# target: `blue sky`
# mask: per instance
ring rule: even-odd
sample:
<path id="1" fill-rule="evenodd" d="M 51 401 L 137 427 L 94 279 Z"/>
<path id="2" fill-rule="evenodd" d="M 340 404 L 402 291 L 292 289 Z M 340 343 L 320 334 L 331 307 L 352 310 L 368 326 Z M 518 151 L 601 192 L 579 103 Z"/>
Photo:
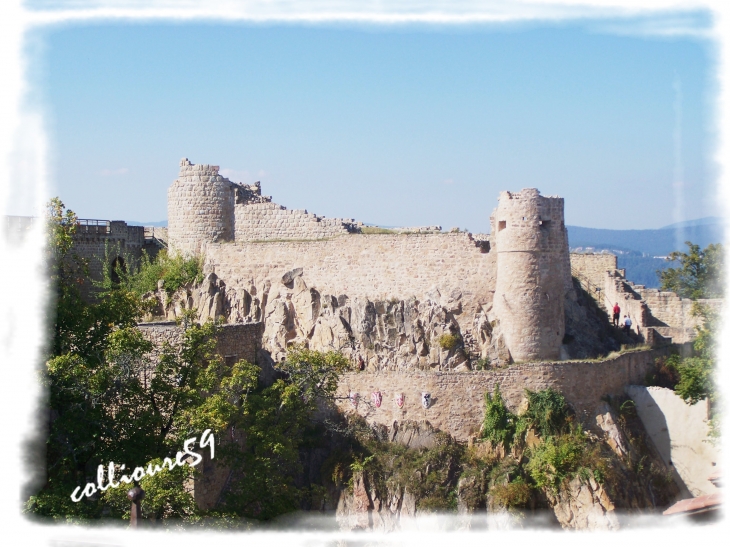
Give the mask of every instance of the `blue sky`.
<path id="1" fill-rule="evenodd" d="M 586 20 L 578 23 L 445 26 L 407 25 L 298 25 L 130 23 L 75 24 L 38 31 L 33 79 L 45 114 L 50 138 L 52 192 L 83 217 L 151 221 L 166 219 L 166 189 L 176 176 L 180 158 L 219 165 L 232 180 L 249 183 L 261 179 L 264 193 L 286 207 L 384 225 L 440 225 L 486 232 L 499 192 L 537 186 L 543 194 L 565 197 L 567 224 L 601 228 L 656 228 L 681 220 L 721 214 L 715 207 L 711 96 L 714 53 L 708 43 L 686 37 L 665 38 L 616 31 L 631 25 L 632 21 Z"/>

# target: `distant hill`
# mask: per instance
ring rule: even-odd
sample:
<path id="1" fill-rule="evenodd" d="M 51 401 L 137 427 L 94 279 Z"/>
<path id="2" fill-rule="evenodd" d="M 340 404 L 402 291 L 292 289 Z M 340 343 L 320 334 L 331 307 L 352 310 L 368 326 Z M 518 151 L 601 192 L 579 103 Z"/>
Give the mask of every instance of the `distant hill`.
<path id="1" fill-rule="evenodd" d="M 685 227 L 690 226 L 717 225 L 724 225 L 725 220 L 720 217 L 705 217 L 700 219 L 690 220 L 672 224 L 663 227 L 660 229 L 672 229 Z"/>
<path id="2" fill-rule="evenodd" d="M 656 230 L 609 230 L 567 226 L 570 250 L 592 248 L 597 251 L 607 250 L 617 255 L 617 267 L 626 269 L 627 278 L 636 283 L 653 288 L 659 287 L 659 278 L 655 271 L 677 266 L 663 259 L 674 250 L 686 251 L 685 241 L 689 241 L 703 248 L 712 243 L 719 243 L 723 241 L 724 220 L 717 217 L 706 218 L 678 223 Z"/>
<path id="3" fill-rule="evenodd" d="M 652 230 L 615 230 L 586 228 L 567 225 L 569 244 L 571 248 L 584 247 L 593 247 L 597 249 L 609 249 L 631 250 L 652 256 L 665 256 L 676 250 L 684 251 L 687 247 L 682 244 L 686 240 L 699 245 L 703 248 L 712 243 L 719 243 L 723 241 L 723 227 L 721 223 L 710 224 L 692 225 Z M 678 249 L 677 245 L 678 239 L 682 243 Z"/>

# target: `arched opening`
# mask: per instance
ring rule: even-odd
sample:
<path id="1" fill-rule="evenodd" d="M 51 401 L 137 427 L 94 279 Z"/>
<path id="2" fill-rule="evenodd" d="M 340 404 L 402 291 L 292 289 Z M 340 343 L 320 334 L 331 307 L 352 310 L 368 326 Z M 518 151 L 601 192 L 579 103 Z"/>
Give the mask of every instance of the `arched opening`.
<path id="1" fill-rule="evenodd" d="M 126 265 L 124 259 L 118 255 L 112 262 L 111 267 L 111 280 L 113 284 L 119 284 L 121 280 L 120 273 L 127 273 Z"/>

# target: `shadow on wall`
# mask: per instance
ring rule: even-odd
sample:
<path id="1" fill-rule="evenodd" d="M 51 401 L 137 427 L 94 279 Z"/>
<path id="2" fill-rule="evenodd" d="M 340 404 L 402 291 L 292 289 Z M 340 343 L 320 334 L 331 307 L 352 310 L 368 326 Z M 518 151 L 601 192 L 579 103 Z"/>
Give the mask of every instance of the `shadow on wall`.
<path id="1" fill-rule="evenodd" d="M 713 493 L 717 489 L 706 479 L 712 474 L 717 455 L 714 446 L 710 443 L 707 435 L 706 406 L 703 401 L 691 406 L 684 402 L 673 391 L 666 388 L 636 386 L 626 386 L 625 391 L 635 403 L 637 412 L 653 444 L 662 459 L 672 470 L 673 479 L 679 488 L 683 499 Z"/>

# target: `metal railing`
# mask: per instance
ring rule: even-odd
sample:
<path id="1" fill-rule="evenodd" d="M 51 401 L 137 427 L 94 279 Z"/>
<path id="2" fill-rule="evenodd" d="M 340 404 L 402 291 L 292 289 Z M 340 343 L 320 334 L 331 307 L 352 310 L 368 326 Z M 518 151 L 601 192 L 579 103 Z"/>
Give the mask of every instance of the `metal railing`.
<path id="1" fill-rule="evenodd" d="M 109 234 L 111 230 L 110 225 L 110 221 L 106 220 L 92 219 L 78 219 L 76 225 L 76 234 Z"/>

